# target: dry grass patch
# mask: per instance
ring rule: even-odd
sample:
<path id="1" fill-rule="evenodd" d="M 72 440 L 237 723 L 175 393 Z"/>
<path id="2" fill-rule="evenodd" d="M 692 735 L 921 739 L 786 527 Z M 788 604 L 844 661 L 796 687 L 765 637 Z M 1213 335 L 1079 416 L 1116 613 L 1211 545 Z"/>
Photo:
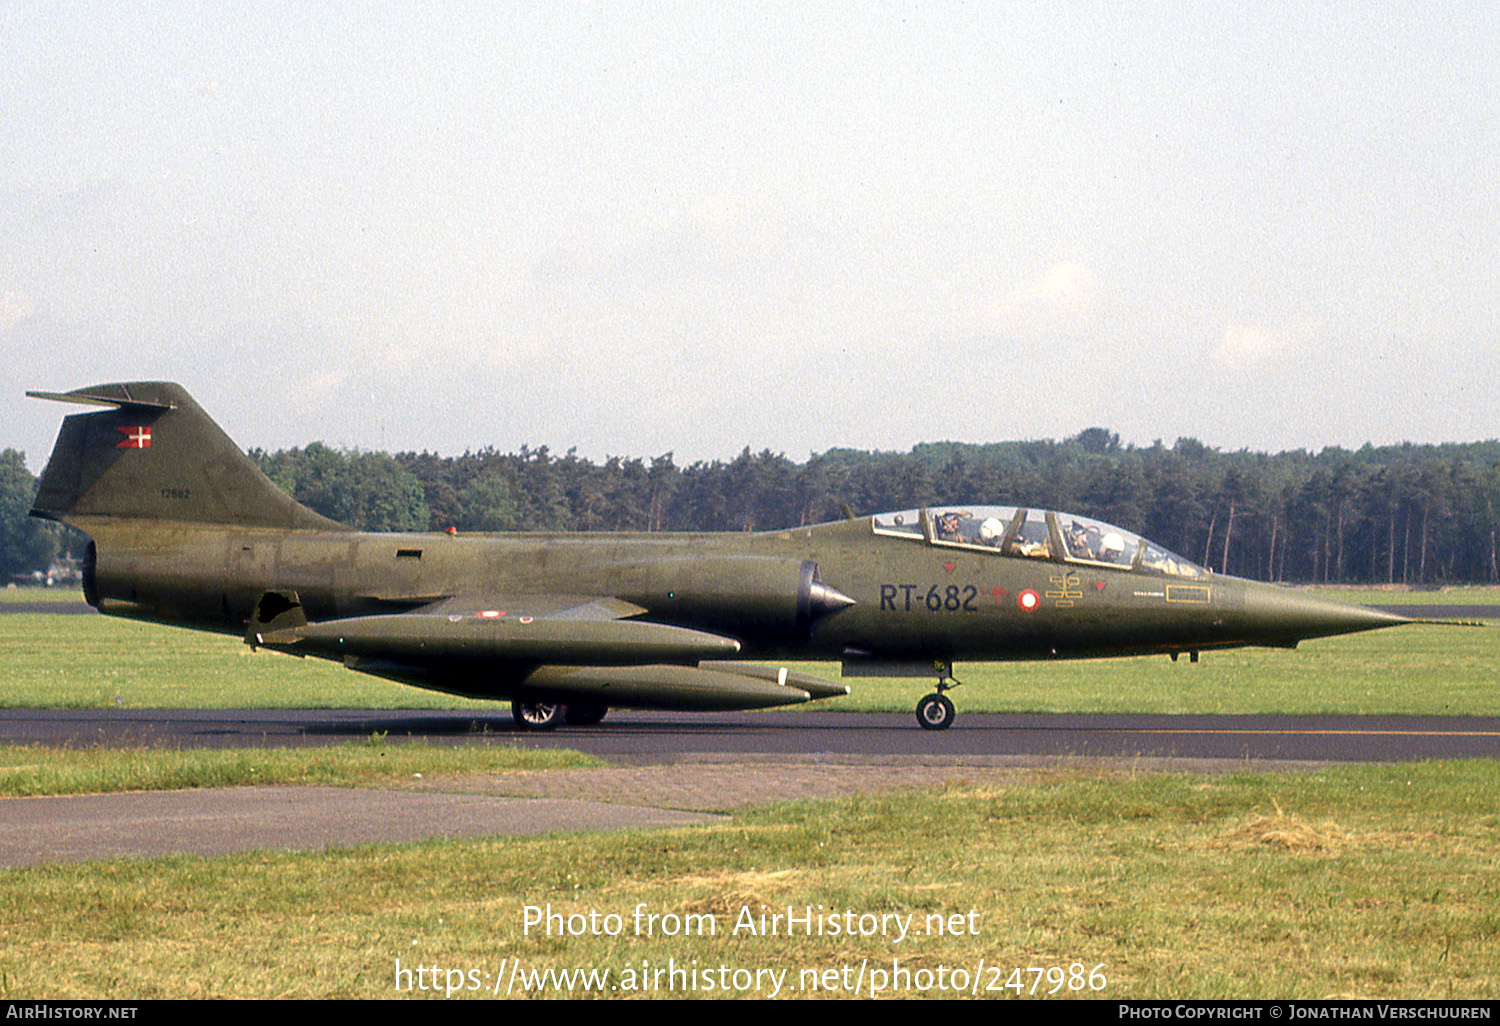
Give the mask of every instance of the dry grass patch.
<path id="1" fill-rule="evenodd" d="M 757 908 L 767 906 L 770 900 L 755 891 L 727 891 L 686 903 L 679 908 L 681 912 L 704 913 L 731 920 L 740 913 L 741 908 Z"/>
<path id="2" fill-rule="evenodd" d="M 1296 817 L 1279 811 L 1273 816 L 1258 815 L 1221 836 L 1215 846 L 1229 850 L 1240 851 L 1268 848 L 1281 853 L 1328 857 L 1338 857 L 1350 843 L 1350 836 L 1330 820 L 1315 827 Z"/>

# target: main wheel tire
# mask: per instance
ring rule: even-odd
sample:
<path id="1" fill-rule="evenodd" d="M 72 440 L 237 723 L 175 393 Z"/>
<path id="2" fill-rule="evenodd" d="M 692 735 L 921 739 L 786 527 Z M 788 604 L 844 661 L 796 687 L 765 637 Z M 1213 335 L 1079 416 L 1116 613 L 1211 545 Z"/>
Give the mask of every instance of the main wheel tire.
<path id="1" fill-rule="evenodd" d="M 604 705 L 588 704 L 571 704 L 566 707 L 565 720 L 568 725 L 589 726 L 599 724 L 608 712 L 608 707 Z"/>
<path id="2" fill-rule="evenodd" d="M 919 701 L 916 708 L 916 718 L 922 728 L 928 730 L 944 730 L 951 726 L 956 716 L 956 711 L 951 701 L 938 692 L 926 696 Z"/>
<path id="3" fill-rule="evenodd" d="M 553 730 L 562 723 L 567 713 L 567 707 L 561 703 L 549 702 L 513 701 L 512 706 L 513 719 L 520 728 L 530 730 Z"/>

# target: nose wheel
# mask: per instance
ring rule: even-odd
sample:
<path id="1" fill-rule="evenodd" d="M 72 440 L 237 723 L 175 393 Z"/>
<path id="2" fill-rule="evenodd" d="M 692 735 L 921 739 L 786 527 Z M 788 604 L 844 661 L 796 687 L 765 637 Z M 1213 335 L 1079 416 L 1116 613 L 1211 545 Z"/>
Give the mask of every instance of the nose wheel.
<path id="1" fill-rule="evenodd" d="M 943 693 L 961 684 L 951 676 L 951 663 L 940 662 L 935 665 L 939 675 L 936 692 L 923 697 L 916 706 L 916 717 L 919 724 L 923 729 L 936 731 L 949 729 L 956 717 L 956 711 L 953 704 Z"/>
<path id="2" fill-rule="evenodd" d="M 916 718 L 922 728 L 928 730 L 946 730 L 956 718 L 956 711 L 952 702 L 941 693 L 932 693 L 922 698 L 918 703 L 916 709 Z"/>

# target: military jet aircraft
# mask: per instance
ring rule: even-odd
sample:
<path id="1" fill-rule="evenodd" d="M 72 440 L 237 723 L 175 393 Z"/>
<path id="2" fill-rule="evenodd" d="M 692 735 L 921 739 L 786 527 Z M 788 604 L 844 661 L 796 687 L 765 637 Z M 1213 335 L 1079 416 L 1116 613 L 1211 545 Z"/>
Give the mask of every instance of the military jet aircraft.
<path id="1" fill-rule="evenodd" d="M 1137 535 L 1092 518 L 1025 506 L 938 506 L 768 532 L 737 534 L 387 534 L 358 532 L 322 516 L 281 492 L 178 385 L 164 382 L 134 382 L 28 395 L 101 408 L 65 418 L 31 513 L 70 524 L 90 536 L 83 572 L 86 600 L 105 614 L 236 634 L 253 646 L 339 661 L 353 670 L 447 693 L 510 701 L 517 723 L 532 728 L 599 721 L 609 707 L 706 710 L 762 708 L 847 694 L 849 687 L 780 665 L 787 660 L 840 660 L 844 676 L 935 677 L 936 689 L 916 705 L 919 725 L 936 731 L 952 725 L 955 660 L 1024 660 L 1181 653 L 1245 646 L 1295 647 L 1302 640 L 1412 622 L 1406 618 L 1296 594 L 1274 586 L 1215 574 Z"/>

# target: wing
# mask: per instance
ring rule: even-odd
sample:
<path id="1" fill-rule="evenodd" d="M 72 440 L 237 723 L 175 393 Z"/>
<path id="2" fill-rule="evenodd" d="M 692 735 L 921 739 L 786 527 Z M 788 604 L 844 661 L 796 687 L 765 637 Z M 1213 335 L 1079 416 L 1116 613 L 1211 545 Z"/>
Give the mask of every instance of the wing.
<path id="1" fill-rule="evenodd" d="M 741 646 L 735 639 L 696 630 L 630 619 L 647 611 L 643 608 L 612 597 L 541 595 L 455 597 L 400 614 L 378 614 L 308 623 L 293 592 L 267 592 L 258 603 L 247 630 L 247 643 L 302 655 L 348 660 L 350 656 L 426 666 L 577 664 L 601 666 L 691 662 L 735 655 Z"/>
<path id="2" fill-rule="evenodd" d="M 612 596 L 542 595 L 486 595 L 453 597 L 407 612 L 307 622 L 295 593 L 282 591 L 263 594 L 247 627 L 246 643 L 294 654 L 341 660 L 351 669 L 433 689 L 484 698 L 541 697 L 619 706 L 700 710 L 746 709 L 791 704 L 848 692 L 847 688 L 785 669 L 724 662 L 740 650 L 738 640 L 712 633 L 634 619 L 648 610 Z"/>

